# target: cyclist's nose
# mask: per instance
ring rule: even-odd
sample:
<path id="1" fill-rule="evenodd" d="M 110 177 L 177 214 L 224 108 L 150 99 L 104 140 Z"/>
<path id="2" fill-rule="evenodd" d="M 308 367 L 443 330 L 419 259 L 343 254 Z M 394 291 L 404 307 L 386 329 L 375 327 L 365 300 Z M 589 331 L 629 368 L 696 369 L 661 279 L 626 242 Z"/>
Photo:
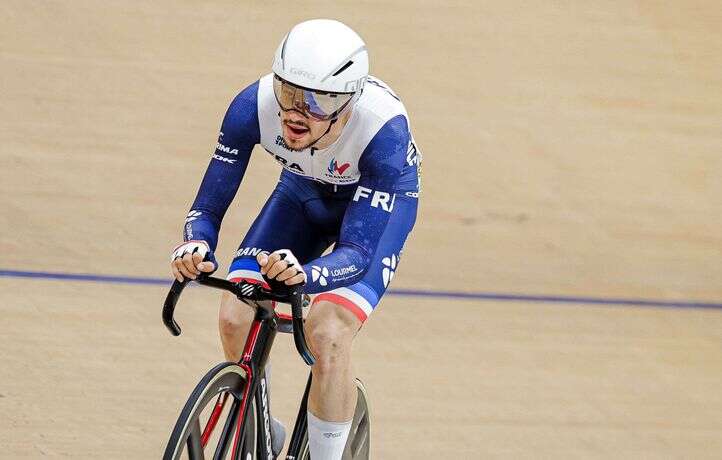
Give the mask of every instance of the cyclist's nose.
<path id="1" fill-rule="evenodd" d="M 302 90 L 297 90 L 294 94 L 293 100 L 292 101 L 293 107 L 305 114 L 306 105 L 305 102 L 303 92 Z"/>

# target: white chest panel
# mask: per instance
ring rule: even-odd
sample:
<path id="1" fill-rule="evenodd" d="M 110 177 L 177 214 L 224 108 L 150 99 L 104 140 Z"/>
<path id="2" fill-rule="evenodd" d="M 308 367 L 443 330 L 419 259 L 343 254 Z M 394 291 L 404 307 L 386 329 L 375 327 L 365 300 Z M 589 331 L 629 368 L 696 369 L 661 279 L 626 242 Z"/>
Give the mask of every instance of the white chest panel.
<path id="1" fill-rule="evenodd" d="M 358 163 L 361 156 L 368 144 L 388 120 L 400 114 L 409 119 L 403 105 L 381 81 L 374 78 L 375 84 L 366 83 L 364 92 L 356 103 L 351 116 L 337 141 L 326 149 L 307 149 L 300 151 L 293 151 L 287 148 L 283 140 L 280 119 L 280 109 L 273 93 L 273 74 L 260 78 L 258 90 L 258 112 L 261 140 L 261 145 L 286 169 L 296 174 L 326 183 L 341 185 L 358 182 L 360 175 Z"/>

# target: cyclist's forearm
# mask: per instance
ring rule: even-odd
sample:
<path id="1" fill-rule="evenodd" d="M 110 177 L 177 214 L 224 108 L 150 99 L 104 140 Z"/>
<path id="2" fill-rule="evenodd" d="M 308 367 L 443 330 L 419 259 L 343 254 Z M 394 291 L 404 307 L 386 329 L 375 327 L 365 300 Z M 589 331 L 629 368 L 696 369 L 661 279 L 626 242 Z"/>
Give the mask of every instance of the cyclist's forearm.
<path id="1" fill-rule="evenodd" d="M 211 250 L 215 251 L 217 244 L 221 221 L 219 218 L 212 213 L 202 209 L 193 208 L 187 215 L 183 230 L 183 237 L 184 241 L 199 240 L 205 241 Z"/>
<path id="2" fill-rule="evenodd" d="M 184 240 L 202 240 L 207 242 L 211 250 L 215 250 L 221 223 L 227 209 L 233 200 L 242 180 L 248 165 L 252 149 L 260 140 L 256 103 L 257 97 L 257 82 L 245 89 L 234 98 L 225 114 L 216 146 L 192 207 L 187 216 L 184 226 Z"/>
<path id="3" fill-rule="evenodd" d="M 303 266 L 308 280 L 305 288 L 305 292 L 313 294 L 351 285 L 361 279 L 369 266 L 371 256 L 365 249 L 352 243 L 339 242 L 330 254 L 316 259 Z"/>
<path id="4" fill-rule="evenodd" d="M 213 251 L 216 248 L 221 222 L 239 187 L 246 169 L 252 146 L 249 146 L 248 151 L 238 154 L 237 164 L 230 164 L 221 162 L 214 157 L 210 163 L 193 204 L 185 220 L 183 233 L 185 241 L 192 240 L 205 240 Z"/>

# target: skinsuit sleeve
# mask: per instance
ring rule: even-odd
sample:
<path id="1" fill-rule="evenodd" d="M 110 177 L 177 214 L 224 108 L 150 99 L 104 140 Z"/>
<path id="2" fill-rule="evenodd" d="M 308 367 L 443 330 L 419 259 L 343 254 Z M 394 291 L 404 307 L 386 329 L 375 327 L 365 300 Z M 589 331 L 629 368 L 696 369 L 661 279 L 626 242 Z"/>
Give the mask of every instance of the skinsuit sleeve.
<path id="1" fill-rule="evenodd" d="M 336 281 L 331 278 L 325 287 L 309 281 L 305 289 L 306 293 L 316 293 L 350 285 L 361 279 L 368 267 L 376 250 L 377 245 L 389 222 L 395 198 L 395 187 L 404 167 L 410 137 L 407 119 L 399 114 L 385 123 L 365 149 L 359 161 L 360 180 L 344 216 L 338 241 L 333 251 L 329 254 L 316 259 L 303 266 L 304 271 L 310 276 L 312 265 L 327 267 L 330 272 L 344 273 L 342 279 Z"/>
<path id="2" fill-rule="evenodd" d="M 183 235 L 184 241 L 195 240 L 204 240 L 213 252 L 216 249 L 221 222 L 238 189 L 246 170 L 254 145 L 260 142 L 257 102 L 258 82 L 255 82 L 237 95 L 231 103 L 224 117 L 217 144 L 193 204 L 186 218 Z"/>

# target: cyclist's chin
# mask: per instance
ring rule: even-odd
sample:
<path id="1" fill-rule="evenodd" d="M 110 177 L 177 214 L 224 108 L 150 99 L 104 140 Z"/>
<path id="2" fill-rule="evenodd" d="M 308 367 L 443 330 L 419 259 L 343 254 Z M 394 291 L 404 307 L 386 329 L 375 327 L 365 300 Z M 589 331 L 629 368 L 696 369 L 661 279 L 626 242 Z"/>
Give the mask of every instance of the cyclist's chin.
<path id="1" fill-rule="evenodd" d="M 283 133 L 283 140 L 287 147 L 292 150 L 303 150 L 309 146 L 314 140 L 311 130 L 306 131 L 303 134 L 293 133 L 288 127 L 284 126 Z"/>

